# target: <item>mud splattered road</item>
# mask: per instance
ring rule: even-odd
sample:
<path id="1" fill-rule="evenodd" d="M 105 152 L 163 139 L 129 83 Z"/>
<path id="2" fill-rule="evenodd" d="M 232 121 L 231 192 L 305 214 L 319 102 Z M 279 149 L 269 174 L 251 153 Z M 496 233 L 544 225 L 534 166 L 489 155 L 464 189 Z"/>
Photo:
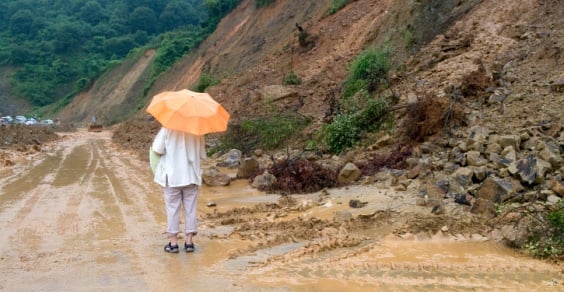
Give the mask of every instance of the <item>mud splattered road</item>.
<path id="1" fill-rule="evenodd" d="M 16 166 L 0 170 L 0 291 L 105 291 L 125 290 L 158 291 L 176 289 L 195 291 L 238 291 L 265 290 L 346 291 L 451 289 L 541 291 L 563 289 L 564 279 L 561 266 L 531 259 L 493 242 L 469 229 L 464 230 L 464 224 L 449 224 L 448 218 L 439 216 L 429 222 L 427 209 L 416 206 L 409 190 L 400 194 L 377 184 L 328 190 L 307 196 L 290 196 L 266 195 L 249 188 L 247 181 L 235 181 L 228 187 L 216 188 L 202 187 L 199 201 L 200 233 L 196 239 L 197 249 L 193 254 L 166 254 L 161 250 L 166 242 L 166 222 L 160 187 L 153 183 L 147 163 L 117 149 L 111 142 L 111 132 L 91 133 L 80 131 L 64 134 L 60 141 Z M 368 202 L 365 208 L 353 209 L 348 206 L 350 198 Z M 426 222 L 418 234 L 413 219 L 419 217 L 418 223 Z M 401 237 L 393 235 L 411 225 Z M 213 208 L 205 206 L 212 200 L 218 205 Z M 447 228 L 460 228 L 456 233 Z"/>

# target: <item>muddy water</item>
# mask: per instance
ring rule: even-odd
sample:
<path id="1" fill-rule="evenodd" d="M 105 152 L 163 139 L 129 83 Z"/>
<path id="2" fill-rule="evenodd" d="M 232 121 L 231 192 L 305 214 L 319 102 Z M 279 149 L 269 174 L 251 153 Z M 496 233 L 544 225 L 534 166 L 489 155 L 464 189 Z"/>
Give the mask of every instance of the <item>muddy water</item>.
<path id="1" fill-rule="evenodd" d="M 415 212 L 417 208 L 409 195 L 399 194 L 377 187 L 354 187 L 331 190 L 322 203 L 278 216 L 268 212 L 237 215 L 231 223 L 210 215 L 229 212 L 237 208 L 252 208 L 256 203 L 277 202 L 277 195 L 266 195 L 249 188 L 246 181 L 235 181 L 228 187 L 202 187 L 199 200 L 200 234 L 196 237 L 197 251 L 192 254 L 164 254 L 166 220 L 159 187 L 153 183 L 147 163 L 112 146 L 109 132 L 93 133 L 79 131 L 65 135 L 61 142 L 10 169 L 2 169 L 0 177 L 0 291 L 103 291 L 125 290 L 158 291 L 176 289 L 195 291 L 247 291 L 264 290 L 287 291 L 318 291 L 477 290 L 557 291 L 563 289 L 562 267 L 525 257 L 512 250 L 491 241 L 477 240 L 454 240 L 449 237 L 418 240 L 408 236 L 401 239 L 388 235 L 390 231 L 381 226 L 369 227 L 344 234 L 327 232 L 325 236 L 268 243 L 266 238 L 275 231 L 266 224 L 302 218 L 306 222 L 312 218 L 330 219 L 338 210 L 348 210 L 347 201 L 352 198 L 363 198 L 374 210 L 350 211 L 355 216 L 362 212 L 391 208 L 398 212 Z M 244 236 L 239 230 L 250 229 L 251 236 Z M 314 196 L 301 196 L 300 199 L 316 201 Z M 205 207 L 209 201 L 217 202 L 215 208 Z M 351 238 L 361 238 L 350 244 L 342 244 Z"/>

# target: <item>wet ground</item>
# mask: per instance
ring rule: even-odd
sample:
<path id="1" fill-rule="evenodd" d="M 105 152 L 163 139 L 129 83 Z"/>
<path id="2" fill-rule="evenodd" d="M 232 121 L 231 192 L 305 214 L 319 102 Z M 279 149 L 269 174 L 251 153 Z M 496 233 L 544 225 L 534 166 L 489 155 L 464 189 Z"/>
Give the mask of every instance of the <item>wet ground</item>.
<path id="1" fill-rule="evenodd" d="M 429 210 L 416 206 L 414 196 L 406 192 L 399 193 L 379 185 L 355 186 L 330 190 L 306 196 L 289 196 L 267 195 L 250 188 L 245 180 L 234 181 L 229 187 L 202 187 L 199 200 L 200 232 L 195 241 L 197 248 L 194 254 L 164 254 L 166 220 L 160 187 L 153 182 L 148 163 L 118 149 L 111 144 L 111 132 L 91 133 L 81 130 L 67 134 L 58 142 L 12 167 L 0 169 L 0 291 L 107 291 L 124 290 L 158 291 L 176 289 L 195 291 L 237 291 L 272 290 L 329 291 L 468 290 L 562 291 L 564 286 L 563 266 L 532 259 L 478 234 L 457 234 L 444 226 L 436 233 L 404 233 L 400 238 L 392 232 L 413 223 L 409 220 Z M 359 199 L 368 203 L 367 208 L 351 209 L 348 205 L 349 199 Z M 205 205 L 212 200 L 218 205 L 212 208 Z"/>

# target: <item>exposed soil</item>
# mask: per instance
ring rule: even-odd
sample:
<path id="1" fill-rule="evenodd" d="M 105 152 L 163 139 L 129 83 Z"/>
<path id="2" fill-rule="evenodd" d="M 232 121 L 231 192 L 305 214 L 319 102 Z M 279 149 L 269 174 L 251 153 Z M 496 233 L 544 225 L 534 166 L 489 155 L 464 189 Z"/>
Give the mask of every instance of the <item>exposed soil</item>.
<path id="1" fill-rule="evenodd" d="M 454 289 L 477 289 L 560 290 L 564 284 L 561 266 L 525 257 L 490 240 L 489 227 L 458 204 L 445 205 L 446 214 L 438 216 L 415 204 L 415 186 L 398 193 L 385 183 L 329 189 L 307 195 L 266 195 L 250 188 L 246 180 L 235 180 L 227 187 L 202 187 L 198 201 L 199 233 L 195 240 L 197 248 L 194 254 L 166 254 L 162 249 L 166 241 L 166 219 L 160 187 L 153 182 L 148 163 L 129 153 L 124 152 L 111 142 L 111 131 L 93 133 L 80 129 L 76 132 L 60 133 L 61 138 L 23 162 L 8 168 L 2 166 L 0 180 L 0 274 L 0 289 L 8 291 L 53 290 L 95 291 L 102 290 L 161 290 L 190 288 L 195 291 L 226 290 L 244 291 L 269 290 L 341 290 L 372 291 L 376 289 L 415 289 L 419 290 Z M 364 208 L 351 208 L 348 203 L 351 199 L 367 202 Z M 216 163 L 211 159 L 204 164 L 205 169 Z"/>

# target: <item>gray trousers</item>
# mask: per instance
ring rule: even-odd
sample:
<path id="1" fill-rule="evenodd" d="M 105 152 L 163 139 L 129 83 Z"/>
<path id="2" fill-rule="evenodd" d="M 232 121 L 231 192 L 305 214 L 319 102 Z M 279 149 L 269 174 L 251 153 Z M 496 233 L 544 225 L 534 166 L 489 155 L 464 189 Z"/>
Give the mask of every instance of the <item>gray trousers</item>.
<path id="1" fill-rule="evenodd" d="M 193 183 L 192 185 L 180 187 L 164 187 L 164 198 L 167 216 L 167 232 L 169 237 L 177 235 L 180 231 L 180 223 L 179 219 L 181 207 L 181 203 L 184 207 L 185 225 L 185 234 L 193 233 L 193 235 L 197 235 L 197 218 L 196 214 L 197 206 L 197 198 L 199 186 Z"/>

